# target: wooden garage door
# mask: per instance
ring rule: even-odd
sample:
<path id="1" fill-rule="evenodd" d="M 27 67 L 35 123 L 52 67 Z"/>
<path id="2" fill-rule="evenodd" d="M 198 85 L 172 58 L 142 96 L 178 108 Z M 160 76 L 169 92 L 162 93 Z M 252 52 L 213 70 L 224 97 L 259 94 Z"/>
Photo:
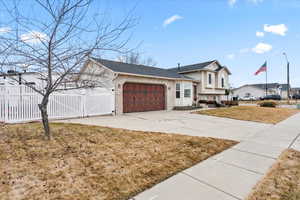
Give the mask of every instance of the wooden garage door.
<path id="1" fill-rule="evenodd" d="M 164 110 L 165 108 L 165 90 L 163 85 L 148 84 L 132 83 L 125 83 L 123 87 L 123 113 L 136 112 L 151 111 L 160 110 Z"/>

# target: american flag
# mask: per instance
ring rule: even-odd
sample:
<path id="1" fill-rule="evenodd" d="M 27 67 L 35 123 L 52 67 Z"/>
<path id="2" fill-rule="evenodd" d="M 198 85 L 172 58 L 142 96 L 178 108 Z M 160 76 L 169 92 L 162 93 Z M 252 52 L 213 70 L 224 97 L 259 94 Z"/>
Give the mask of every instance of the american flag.
<path id="1" fill-rule="evenodd" d="M 254 75 L 257 75 L 261 73 L 262 72 L 266 72 L 267 70 L 267 62 L 265 62 L 255 73 Z"/>

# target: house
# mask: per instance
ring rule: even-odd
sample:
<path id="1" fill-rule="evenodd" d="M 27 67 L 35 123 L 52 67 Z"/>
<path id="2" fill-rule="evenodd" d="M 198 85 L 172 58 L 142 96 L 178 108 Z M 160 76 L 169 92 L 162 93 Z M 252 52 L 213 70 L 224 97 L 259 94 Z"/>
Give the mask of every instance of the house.
<path id="1" fill-rule="evenodd" d="M 42 82 L 40 78 L 37 73 L 33 72 L 19 72 L 12 70 L 8 70 L 7 73 L 1 73 L 0 76 L 0 85 L 21 85 L 22 81 L 22 80 L 26 80 L 27 84 L 31 84 L 33 85 L 37 84 L 41 84 Z"/>
<path id="2" fill-rule="evenodd" d="M 219 101 L 226 98 L 225 94 L 225 90 L 229 88 L 229 75 L 231 74 L 227 67 L 223 66 L 216 60 L 208 62 L 185 66 L 180 66 L 173 68 L 166 69 L 141 65 L 130 64 L 108 60 L 95 58 L 90 58 L 85 64 L 80 73 L 80 80 L 84 80 L 95 79 L 95 85 L 97 81 L 99 84 L 111 89 L 115 92 L 115 110 L 116 114 L 158 110 L 171 110 L 175 107 L 184 106 L 191 106 L 197 103 L 200 99 L 207 100 L 214 100 Z"/>
<path id="3" fill-rule="evenodd" d="M 300 87 L 296 88 L 297 87 L 291 89 L 291 94 L 294 95 L 299 94 L 300 96 Z"/>
<path id="4" fill-rule="evenodd" d="M 288 84 L 270 83 L 266 84 L 247 84 L 237 88 L 233 89 L 233 97 L 248 97 L 252 96 L 253 97 L 258 98 L 266 96 L 266 87 L 267 89 L 267 94 L 270 95 L 274 94 L 279 95 L 283 98 L 287 98 L 287 96 Z"/>
<path id="5" fill-rule="evenodd" d="M 1 73 L 0 76 L 0 87 L 1 85 L 10 86 L 15 86 L 24 84 L 27 85 L 32 85 L 36 87 L 42 88 L 46 87 L 46 80 L 47 74 L 45 73 L 31 72 L 23 71 L 25 72 L 20 72 L 13 70 L 8 70 L 7 73 Z M 62 83 L 59 87 L 61 89 L 74 88 L 75 81 L 73 79 L 79 75 L 72 73 L 71 73 L 66 76 L 66 77 Z M 55 80 L 59 77 L 59 74 L 55 73 L 53 73 L 52 77 L 54 81 Z"/>

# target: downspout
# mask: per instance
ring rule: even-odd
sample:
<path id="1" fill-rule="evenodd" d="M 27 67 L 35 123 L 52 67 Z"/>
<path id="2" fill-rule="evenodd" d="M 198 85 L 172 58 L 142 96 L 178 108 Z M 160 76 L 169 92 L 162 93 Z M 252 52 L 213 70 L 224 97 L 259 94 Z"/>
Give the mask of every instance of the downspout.
<path id="1" fill-rule="evenodd" d="M 113 88 L 114 96 L 114 102 L 115 100 L 114 105 L 114 116 L 118 115 L 117 114 L 116 106 L 117 104 L 117 94 L 118 86 L 116 81 L 117 77 L 118 79 L 119 73 L 114 73 L 114 77 L 112 81 L 114 82 L 114 90 Z"/>

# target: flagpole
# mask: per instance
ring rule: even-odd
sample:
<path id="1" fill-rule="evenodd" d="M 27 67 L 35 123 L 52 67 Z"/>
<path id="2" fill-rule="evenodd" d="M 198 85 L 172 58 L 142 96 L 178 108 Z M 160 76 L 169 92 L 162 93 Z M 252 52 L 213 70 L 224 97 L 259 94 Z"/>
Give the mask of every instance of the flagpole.
<path id="1" fill-rule="evenodd" d="M 268 94 L 268 80 L 267 77 L 268 79 L 267 74 L 268 69 L 267 64 L 267 60 L 266 62 L 266 97 Z"/>

